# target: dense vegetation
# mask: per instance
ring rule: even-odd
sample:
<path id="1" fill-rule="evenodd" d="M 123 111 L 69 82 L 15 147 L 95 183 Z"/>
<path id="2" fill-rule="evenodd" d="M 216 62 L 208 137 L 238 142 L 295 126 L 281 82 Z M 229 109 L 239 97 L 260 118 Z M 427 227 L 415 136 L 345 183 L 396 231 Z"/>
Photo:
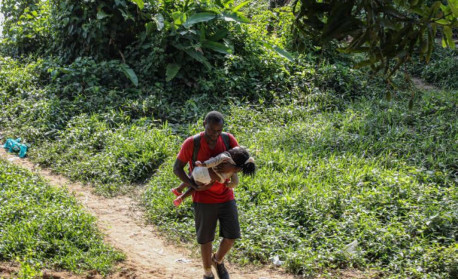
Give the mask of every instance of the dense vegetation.
<path id="1" fill-rule="evenodd" d="M 172 237 L 193 242 L 193 220 L 189 202 L 174 210 L 170 189 L 179 183 L 171 168 L 182 141 L 188 136 L 201 130 L 203 115 L 211 109 L 223 110 L 228 122 L 225 129 L 251 150 L 257 160 L 258 172 L 255 178 L 243 178 L 236 192 L 243 229 L 243 239 L 239 241 L 231 256 L 232 261 L 267 263 L 277 255 L 290 272 L 313 276 L 344 268 L 373 269 L 376 275 L 395 278 L 453 278 L 457 276 L 458 257 L 457 128 L 457 52 L 437 49 L 432 53 L 430 63 L 425 66 L 417 53 L 411 54 L 412 62 L 395 74 L 390 86 L 363 69 L 355 69 L 351 66 L 368 58 L 364 54 L 350 55 L 337 52 L 337 41 L 321 46 L 311 34 L 301 38 L 301 55 L 292 51 L 298 43 L 290 28 L 295 20 L 290 6 L 270 10 L 267 2 L 199 1 L 85 1 L 77 4 L 72 1 L 16 1 L 5 0 L 0 10 L 5 14 L 4 39 L 0 45 L 0 102 L 3 112 L 0 116 L 0 129 L 6 137 L 22 137 L 31 144 L 30 156 L 32 160 L 74 179 L 92 184 L 103 195 L 117 195 L 140 183 L 146 185 L 143 200 L 150 220 Z M 422 78 L 440 87 L 433 91 L 420 91 L 411 86 L 405 73 Z"/>
<path id="2" fill-rule="evenodd" d="M 17 260 L 22 265 L 18 275 L 21 278 L 33 278 L 39 274 L 42 268 L 62 268 L 76 272 L 95 270 L 103 274 L 107 274 L 115 262 L 123 259 L 123 255 L 103 243 L 103 239 L 95 224 L 95 218 L 86 213 L 77 202 L 75 198 L 71 198 L 66 191 L 51 187 L 41 178 L 0 159 L 0 261 Z"/>
<path id="3" fill-rule="evenodd" d="M 456 178 L 456 144 L 458 124 L 454 120 L 458 112 L 456 106 L 457 98 L 444 91 L 424 93 L 415 109 L 406 113 L 403 104 L 367 99 L 350 104 L 340 111 L 318 112 L 311 106 L 292 105 L 254 110 L 249 107 L 234 107 L 228 116 L 230 123 L 226 129 L 237 135 L 240 141 L 255 153 L 259 168 L 255 179 L 244 178 L 236 193 L 241 213 L 243 238 L 238 244 L 234 258 L 243 262 L 257 261 L 268 262 L 276 255 L 286 262 L 288 269 L 296 273 L 313 274 L 329 268 L 362 267 L 374 266 L 381 271 L 381 275 L 398 274 L 399 278 L 429 276 L 437 278 L 452 278 L 458 274 L 457 265 L 458 246 L 456 242 L 458 216 Z M 145 195 L 145 202 L 153 220 L 176 237 L 192 241 L 193 219 L 188 207 L 172 210 L 170 188 L 179 183 L 170 170 L 175 159 L 171 157 L 153 178 Z"/>

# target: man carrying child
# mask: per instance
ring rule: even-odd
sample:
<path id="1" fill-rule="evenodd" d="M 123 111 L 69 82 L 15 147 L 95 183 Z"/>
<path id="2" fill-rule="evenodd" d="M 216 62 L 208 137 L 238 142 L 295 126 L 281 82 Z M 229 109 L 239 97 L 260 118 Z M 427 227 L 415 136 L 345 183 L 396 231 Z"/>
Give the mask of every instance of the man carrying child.
<path id="1" fill-rule="evenodd" d="M 214 265 L 220 279 L 229 279 L 229 275 L 224 265 L 223 260 L 225 256 L 233 246 L 235 239 L 240 238 L 240 229 L 237 208 L 232 188 L 227 187 L 224 183 L 216 182 L 205 185 L 198 185 L 192 180 L 188 176 L 184 169 L 187 163 L 192 168 L 194 163 L 193 160 L 194 147 L 198 148 L 196 161 L 203 162 L 227 150 L 222 134 L 224 119 L 222 114 L 216 111 L 212 111 L 206 115 L 204 122 L 204 131 L 198 135 L 187 138 L 183 143 L 174 165 L 174 172 L 181 181 L 196 190 L 192 195 L 195 218 L 195 223 L 197 240 L 201 248 L 201 254 L 204 270 L 204 279 L 214 279 L 211 267 Z M 223 238 L 216 253 L 212 254 L 212 243 L 215 236 L 216 226 L 218 219 L 220 224 L 220 236 Z M 238 141 L 231 134 L 227 134 L 230 149 L 238 145 Z M 217 167 L 226 171 L 236 167 L 230 164 L 223 164 Z M 194 140 L 200 141 L 200 145 L 194 143 Z"/>

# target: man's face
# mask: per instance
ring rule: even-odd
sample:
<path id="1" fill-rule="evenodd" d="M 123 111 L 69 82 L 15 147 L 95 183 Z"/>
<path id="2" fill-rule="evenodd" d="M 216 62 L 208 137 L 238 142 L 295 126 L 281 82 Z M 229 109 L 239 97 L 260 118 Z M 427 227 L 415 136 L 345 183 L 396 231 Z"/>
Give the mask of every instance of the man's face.
<path id="1" fill-rule="evenodd" d="M 223 126 L 223 122 L 208 122 L 204 121 L 205 135 L 206 138 L 209 143 L 215 143 L 222 132 Z"/>

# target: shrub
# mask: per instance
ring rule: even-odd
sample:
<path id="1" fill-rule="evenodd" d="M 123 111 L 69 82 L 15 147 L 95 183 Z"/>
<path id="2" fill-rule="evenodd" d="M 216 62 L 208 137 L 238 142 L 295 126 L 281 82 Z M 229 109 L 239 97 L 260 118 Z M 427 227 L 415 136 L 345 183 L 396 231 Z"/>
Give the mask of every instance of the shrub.
<path id="1" fill-rule="evenodd" d="M 30 54 L 37 54 L 45 51 L 49 48 L 51 43 L 50 34 L 50 17 L 51 7 L 49 1 L 31 0 L 19 1 L 3 0 L 0 8 L 0 12 L 4 17 L 2 32 L 3 33 L 0 51 L 9 55 L 16 57 L 26 56 Z"/>
<path id="2" fill-rule="evenodd" d="M 45 143 L 35 152 L 31 153 L 32 159 L 59 172 L 64 174 L 75 180 L 96 184 L 99 191 L 105 194 L 117 194 L 123 184 L 144 183 L 169 156 L 176 145 L 175 137 L 171 135 L 168 126 L 156 127 L 145 119 L 143 124 L 122 124 L 121 116 L 107 114 L 87 116 L 83 114 L 72 119 L 64 130 L 58 132 L 56 141 Z"/>

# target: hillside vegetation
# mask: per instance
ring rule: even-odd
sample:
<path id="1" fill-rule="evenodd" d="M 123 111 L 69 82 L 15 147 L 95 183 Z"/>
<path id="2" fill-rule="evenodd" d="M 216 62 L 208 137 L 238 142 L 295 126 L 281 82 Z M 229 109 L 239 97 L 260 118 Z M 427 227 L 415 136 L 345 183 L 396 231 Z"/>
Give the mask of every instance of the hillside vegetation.
<path id="1" fill-rule="evenodd" d="M 103 243 L 103 239 L 95 224 L 95 218 L 85 212 L 75 199 L 64 190 L 51 187 L 40 177 L 4 161 L 0 159 L 0 261 L 18 261 L 21 266 L 18 276 L 22 278 L 33 278 L 40 274 L 41 269 L 45 268 L 64 269 L 76 272 L 89 271 L 96 271 L 102 274 L 106 274 L 110 272 L 114 263 L 123 259 L 124 255 Z"/>
<path id="2" fill-rule="evenodd" d="M 243 177 L 236 193 L 243 236 L 229 257 L 232 262 L 270 264 L 277 256 L 287 271 L 305 276 L 323 276 L 337 269 L 354 268 L 371 271 L 375 278 L 454 278 L 458 276 L 458 159 L 457 52 L 436 47 L 427 66 L 414 52 L 410 61 L 392 76 L 390 82 L 364 68 L 352 67 L 367 58 L 364 54 L 346 54 L 336 51 L 340 44 L 337 40 L 321 46 L 312 32 L 298 42 L 290 28 L 295 22 L 290 6 L 269 10 L 267 2 L 211 1 L 145 1 L 143 9 L 129 1 L 45 1 L 27 0 L 18 5 L 6 0 L 1 9 L 5 16 L 4 38 L 0 45 L 0 129 L 5 137 L 22 137 L 31 145 L 29 159 L 75 180 L 91 184 L 99 194 L 110 196 L 126 193 L 136 187 L 144 189 L 142 200 L 149 219 L 171 238 L 194 243 L 193 213 L 189 201 L 175 210 L 170 189 L 179 183 L 171 169 L 183 139 L 202 130 L 202 118 L 209 110 L 221 110 L 226 116 L 225 130 L 235 135 L 241 145 L 247 146 L 256 159 L 258 170 L 255 178 Z M 54 254 L 42 255 L 31 243 L 28 249 L 13 241 L 7 253 L 0 244 L 0 259 L 39 262 L 38 268 L 50 262 L 73 271 L 75 265 L 56 263 Z M 119 254 L 105 253 L 103 260 L 88 252 L 83 255 L 85 260 L 104 263 L 91 267 L 105 273 Z M 409 76 L 420 77 L 437 86 L 433 91 L 419 90 L 412 86 Z M 28 173 L 12 178 L 9 164 L 1 163 L 2 179 L 30 179 Z M 47 198 L 39 211 L 61 212 Z M 0 189 L 20 189 L 22 184 L 14 182 Z M 43 191 L 31 192 L 37 199 L 48 196 Z M 7 198 L 4 206 L 15 207 L 16 201 Z M 294 51 L 299 42 L 303 51 Z"/>

